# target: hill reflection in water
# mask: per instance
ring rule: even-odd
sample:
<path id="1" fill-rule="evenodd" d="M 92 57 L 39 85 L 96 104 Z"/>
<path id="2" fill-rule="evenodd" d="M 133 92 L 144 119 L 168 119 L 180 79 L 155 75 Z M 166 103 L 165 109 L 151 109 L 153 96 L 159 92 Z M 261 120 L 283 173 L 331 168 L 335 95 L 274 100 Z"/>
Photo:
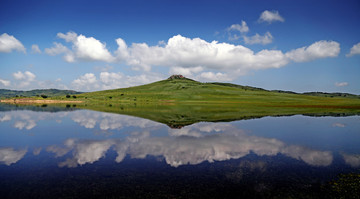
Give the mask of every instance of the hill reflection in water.
<path id="1" fill-rule="evenodd" d="M 292 196 L 312 190 L 316 197 L 329 190 L 328 183 L 341 173 L 359 173 L 360 161 L 359 131 L 360 127 L 360 116 L 340 117 L 311 117 L 307 116 L 271 117 L 242 121 L 213 123 L 209 122 L 200 122 L 178 129 L 172 129 L 166 125 L 149 120 L 125 115 L 84 110 L 79 110 L 48 112 L 38 112 L 27 110 L 7 110 L 0 112 L 0 158 L 1 194 L 7 196 L 14 194 L 18 197 L 29 194 L 28 190 L 16 193 L 17 186 L 29 186 L 34 191 L 40 192 L 42 186 L 46 186 L 50 190 L 60 189 L 67 190 L 73 189 L 70 195 L 55 192 L 30 195 L 30 198 L 63 197 L 73 196 L 84 197 L 103 196 L 90 193 L 79 196 L 78 191 L 89 185 L 88 181 L 109 186 L 98 185 L 98 189 L 110 196 L 114 194 L 129 196 L 123 187 L 138 186 L 143 188 L 135 198 L 142 198 L 147 190 L 156 196 L 211 197 L 208 193 L 218 192 L 216 196 L 232 196 L 240 191 L 247 196 L 271 197 L 278 192 L 282 196 Z M 55 179 L 61 183 L 56 185 L 51 182 Z M 186 186 L 186 184 L 196 187 L 197 191 Z M 160 187 L 155 191 L 152 182 Z M 209 187 L 213 190 L 204 190 L 203 186 Z M 222 195 L 220 190 L 225 190 Z"/>

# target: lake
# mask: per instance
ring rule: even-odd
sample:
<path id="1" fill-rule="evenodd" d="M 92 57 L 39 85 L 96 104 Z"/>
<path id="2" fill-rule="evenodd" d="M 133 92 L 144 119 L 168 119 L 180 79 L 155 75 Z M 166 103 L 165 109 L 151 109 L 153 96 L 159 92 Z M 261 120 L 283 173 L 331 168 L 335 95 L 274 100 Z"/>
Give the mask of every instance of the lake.
<path id="1" fill-rule="evenodd" d="M 227 122 L 200 122 L 189 125 L 171 128 L 167 125 L 146 119 L 125 115 L 87 110 L 70 107 L 66 108 L 42 107 L 29 108 L 0 105 L 0 198 L 243 198 L 325 198 L 352 197 L 359 193 L 360 159 L 360 116 L 335 117 L 331 116 L 315 117 L 299 115 L 276 117 L 265 117 Z"/>

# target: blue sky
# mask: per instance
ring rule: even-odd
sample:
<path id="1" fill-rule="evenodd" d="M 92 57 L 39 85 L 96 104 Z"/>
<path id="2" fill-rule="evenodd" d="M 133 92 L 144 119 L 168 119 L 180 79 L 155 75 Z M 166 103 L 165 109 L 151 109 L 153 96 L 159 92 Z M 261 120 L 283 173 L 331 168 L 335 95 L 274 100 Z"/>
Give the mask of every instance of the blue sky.
<path id="1" fill-rule="evenodd" d="M 266 88 L 304 92 L 311 91 L 360 93 L 360 1 L 267 1 L 138 1 L 11 1 L 1 0 L 0 5 L 0 88 L 23 90 L 42 88 L 72 89 L 82 91 L 90 91 L 133 86 L 164 79 L 173 74 L 180 74 L 204 82 L 220 81 Z"/>

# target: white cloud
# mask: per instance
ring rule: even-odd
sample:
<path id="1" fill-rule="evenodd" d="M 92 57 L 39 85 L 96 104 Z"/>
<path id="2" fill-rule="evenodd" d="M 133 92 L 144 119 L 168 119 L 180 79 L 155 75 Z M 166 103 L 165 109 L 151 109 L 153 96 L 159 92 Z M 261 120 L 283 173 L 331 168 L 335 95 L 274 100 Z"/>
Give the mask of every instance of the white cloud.
<path id="1" fill-rule="evenodd" d="M 72 51 L 64 51 L 65 55 L 65 60 L 69 62 L 72 62 L 78 59 L 80 60 L 87 61 L 100 61 L 111 62 L 115 61 L 115 59 L 107 49 L 105 43 L 103 43 L 96 39 L 92 37 L 86 37 L 83 35 L 77 35 L 76 33 L 72 32 L 65 33 L 67 34 L 59 33 L 57 35 L 58 37 L 63 39 L 67 42 L 71 42 L 72 44 Z"/>
<path id="2" fill-rule="evenodd" d="M 6 86 L 10 86 L 11 82 L 8 80 L 0 79 L 0 85 Z"/>
<path id="3" fill-rule="evenodd" d="M 122 62 L 132 67 L 133 70 L 148 72 L 155 66 L 169 67 L 169 73 L 181 73 L 188 76 L 216 79 L 233 79 L 240 75 L 246 74 L 249 70 L 254 70 L 283 67 L 291 61 L 300 62 L 308 61 L 319 58 L 338 56 L 340 49 L 339 43 L 332 41 L 318 41 L 307 47 L 296 49 L 286 53 L 279 50 L 269 50 L 265 49 L 257 52 L 243 46 L 226 43 L 220 43 L 217 41 L 208 42 L 199 38 L 189 38 L 178 35 L 172 37 L 166 42 L 157 45 L 151 46 L 145 43 L 132 43 L 129 47 L 124 40 L 120 38 L 116 39 L 118 47 L 113 56 L 107 49 L 105 44 L 91 37 L 86 37 L 69 31 L 67 34 L 59 33 L 58 37 L 73 44 L 71 50 L 61 44 L 55 43 L 53 48 L 45 49 L 45 52 L 51 55 L 55 55 L 61 53 L 65 54 L 64 59 L 70 62 L 80 60 L 91 61 Z M 244 37 L 245 42 L 251 44 L 259 43 L 264 44 L 272 43 L 273 36 L 268 32 L 262 36 L 257 34 L 250 37 Z M 104 84 L 108 88 L 112 88 L 119 83 L 120 76 L 124 78 L 123 74 L 117 74 L 103 73 Z M 143 75 L 138 79 L 149 79 L 150 75 Z M 76 80 L 75 84 L 81 86 L 83 81 Z M 234 26 L 233 29 L 240 27 Z M 132 78 L 128 78 L 129 82 Z"/>
<path id="4" fill-rule="evenodd" d="M 32 81 L 34 80 L 36 76 L 32 73 L 28 71 L 24 72 L 24 73 L 20 71 L 19 71 L 15 73 L 13 73 L 13 77 L 17 80 L 21 80 Z"/>
<path id="5" fill-rule="evenodd" d="M 232 24 L 228 29 L 228 31 L 239 31 L 241 33 L 245 33 L 249 31 L 249 27 L 248 27 L 246 22 L 242 20 L 241 22 L 241 26 L 240 24 Z"/>
<path id="6" fill-rule="evenodd" d="M 265 10 L 266 11 L 262 12 L 258 21 L 261 22 L 266 22 L 270 23 L 278 21 L 283 22 L 286 20 L 281 16 L 280 16 L 279 12 L 274 10 L 275 11 L 271 11 Z"/>
<path id="7" fill-rule="evenodd" d="M 341 87 L 348 86 L 348 82 L 336 82 L 335 85 L 337 87 Z"/>
<path id="8" fill-rule="evenodd" d="M 123 84 L 122 81 L 124 80 L 124 76 L 123 74 L 119 72 L 120 73 L 108 72 L 101 72 L 100 75 L 100 81 L 105 85 L 103 86 L 105 89 L 109 89 L 118 88 Z"/>
<path id="9" fill-rule="evenodd" d="M 262 36 L 256 33 L 255 35 L 250 37 L 246 36 L 243 36 L 244 40 L 245 43 L 248 44 L 260 44 L 265 45 L 271 43 L 272 43 L 273 37 L 270 32 L 267 32 Z"/>
<path id="10" fill-rule="evenodd" d="M 74 80 L 72 83 L 73 87 L 78 90 L 88 90 L 86 91 L 98 90 L 122 88 L 127 87 L 141 85 L 153 82 L 162 80 L 164 78 L 162 75 L 155 73 L 149 73 L 131 76 L 125 75 L 119 71 L 118 73 L 112 72 L 101 72 L 98 79 L 95 74 L 91 73 L 87 73 Z"/>
<path id="11" fill-rule="evenodd" d="M 78 35 L 74 32 L 69 32 L 65 34 L 61 33 L 58 33 L 57 36 L 58 37 L 65 40 L 67 42 L 76 42 L 77 38 Z"/>
<path id="12" fill-rule="evenodd" d="M 354 45 L 353 46 L 350 50 L 350 53 L 349 53 L 345 56 L 350 57 L 351 57 L 351 56 L 360 54 L 360 43 L 358 43 Z"/>
<path id="13" fill-rule="evenodd" d="M 64 60 L 68 62 L 74 62 L 75 60 L 74 53 L 65 46 L 60 43 L 54 42 L 54 46 L 50 48 L 46 48 L 45 51 L 48 55 L 54 56 L 60 54 L 66 54 L 63 57 Z"/>
<path id="14" fill-rule="evenodd" d="M 277 50 L 263 50 L 257 53 L 243 46 L 224 43 L 218 43 L 217 41 L 213 41 L 210 43 L 199 38 L 191 39 L 178 35 L 169 39 L 167 43 L 164 47 L 156 46 L 149 46 L 144 43 L 139 44 L 134 42 L 129 48 L 124 41 L 118 39 L 119 48 L 116 52 L 117 57 L 121 60 L 126 61 L 127 64 L 146 70 L 152 66 L 165 66 L 187 68 L 201 67 L 205 69 L 225 70 L 237 73 L 253 69 L 277 68 L 286 65 L 288 61 L 282 52 Z"/>
<path id="15" fill-rule="evenodd" d="M 20 51 L 25 53 L 26 51 L 26 50 L 22 43 L 13 36 L 11 35 L 6 34 L 8 33 L 2 33 L 4 34 L 0 35 L 0 52 L 7 53 L 8 53 L 14 50 Z"/>
<path id="16" fill-rule="evenodd" d="M 326 41 L 322 40 L 314 43 L 311 45 L 307 47 L 297 48 L 299 49 L 292 50 L 286 53 L 286 57 L 296 62 L 304 62 L 309 61 L 320 58 L 333 57 L 337 57 L 340 52 L 340 45 L 338 42 L 332 41 Z"/>
<path id="17" fill-rule="evenodd" d="M 233 79 L 226 74 L 218 72 L 217 73 L 211 72 L 205 72 L 201 73 L 198 77 L 200 79 L 206 81 L 217 81 L 221 82 L 222 81 L 230 81 Z"/>
<path id="18" fill-rule="evenodd" d="M 15 150 L 12 148 L 0 148 L 0 163 L 4 163 L 4 164 L 9 166 L 10 165 L 17 162 L 21 159 L 23 158 L 27 151 L 28 150 Z"/>
<path id="19" fill-rule="evenodd" d="M 41 51 L 38 45 L 34 44 L 33 44 L 31 48 L 32 48 L 32 53 L 36 54 L 37 53 L 41 53 Z"/>
<path id="20" fill-rule="evenodd" d="M 98 82 L 96 76 L 92 73 L 87 73 L 81 76 L 77 79 L 73 80 L 72 85 L 73 85 L 75 89 L 84 89 L 88 90 L 97 89 L 99 88 Z"/>
<path id="21" fill-rule="evenodd" d="M 31 83 L 35 81 L 36 75 L 30 72 L 31 71 L 27 71 L 23 72 L 19 71 L 14 73 L 13 74 L 14 79 L 19 81 L 19 83 L 17 85 L 18 87 L 23 88 L 30 85 Z"/>
<path id="22" fill-rule="evenodd" d="M 54 42 L 54 46 L 50 48 L 45 48 L 45 53 L 47 53 L 47 54 L 52 56 L 64 53 L 68 53 L 69 51 L 69 49 L 65 46 L 60 43 Z"/>
<path id="23" fill-rule="evenodd" d="M 191 39 L 178 35 L 169 39 L 165 46 L 149 46 L 144 43 L 133 43 L 129 48 L 121 38 L 117 40 L 119 47 L 115 54 L 117 55 L 118 59 L 124 61 L 130 65 L 147 70 L 152 66 L 171 66 L 170 70 L 182 70 L 187 73 L 191 73 L 193 68 L 200 67 L 204 70 L 217 70 L 229 73 L 233 76 L 236 74 L 243 74 L 250 70 L 255 70 L 262 69 L 283 67 L 291 61 L 301 62 L 308 61 L 319 58 L 330 57 L 334 57 L 338 55 L 340 51 L 340 47 L 339 43 L 332 41 L 318 41 L 309 46 L 293 50 L 284 54 L 284 53 L 278 50 L 262 50 L 256 53 L 250 49 L 240 45 L 236 45 L 225 43 L 220 43 L 216 41 L 208 42 L 198 38 Z M 264 37 L 255 37 L 247 42 L 257 42 L 268 43 L 272 38 L 271 34 L 267 33 Z M 187 71 L 183 69 L 191 68 Z"/>
<path id="24" fill-rule="evenodd" d="M 176 67 L 171 67 L 169 73 L 172 74 L 180 74 L 190 78 L 193 77 L 194 73 L 198 73 L 202 71 L 203 71 L 203 67 L 200 66 L 187 68 L 182 67 L 178 67 L 174 66 Z"/>

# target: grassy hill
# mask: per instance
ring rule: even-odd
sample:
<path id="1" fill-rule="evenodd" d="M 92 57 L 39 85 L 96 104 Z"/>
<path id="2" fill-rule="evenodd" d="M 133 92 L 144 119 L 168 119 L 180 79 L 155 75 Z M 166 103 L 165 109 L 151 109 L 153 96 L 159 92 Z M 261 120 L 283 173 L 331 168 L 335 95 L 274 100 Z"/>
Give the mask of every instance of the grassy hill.
<path id="1" fill-rule="evenodd" d="M 216 104 L 242 104 L 264 106 L 274 106 L 281 107 L 285 106 L 296 107 L 308 107 L 317 106 L 328 107 L 337 106 L 359 108 L 360 104 L 359 96 L 353 95 L 330 95 L 315 93 L 299 94 L 291 92 L 269 91 L 264 89 L 225 83 L 202 83 L 186 78 L 181 79 L 168 79 L 140 86 L 86 93 L 77 95 L 77 100 L 82 100 L 88 103 L 130 103 L 145 104 L 149 103 L 166 104 L 197 104 L 201 103 Z"/>
<path id="2" fill-rule="evenodd" d="M 101 111 L 117 113 L 135 116 L 149 119 L 163 123 L 175 128 L 203 121 L 213 122 L 224 121 L 229 121 L 262 117 L 267 116 L 279 116 L 299 114 L 317 116 L 333 116 L 356 115 L 360 114 L 360 99 L 341 96 L 335 96 L 329 97 L 300 94 L 289 92 L 270 91 L 258 88 L 225 83 L 203 83 L 185 78 L 171 78 L 164 80 L 140 86 L 87 93 L 76 95 L 76 99 L 86 102 L 76 106 L 82 108 Z"/>
<path id="3" fill-rule="evenodd" d="M 10 98 L 11 97 L 17 97 L 15 96 L 22 97 L 29 97 L 45 95 L 48 96 L 60 96 L 69 95 L 80 94 L 83 92 L 79 92 L 71 90 L 67 90 L 51 89 L 39 89 L 27 91 L 21 91 L 4 89 L 0 89 L 0 97 Z"/>
<path id="4" fill-rule="evenodd" d="M 360 115 L 360 101 L 359 96 L 353 95 L 330 96 L 326 94 L 322 95 L 318 93 L 304 94 L 300 94 L 284 91 L 269 91 L 264 89 L 225 83 L 203 83 L 185 78 L 170 78 L 164 80 L 140 86 L 78 94 L 69 97 L 63 96 L 51 97 L 48 99 L 59 100 L 78 100 L 84 102 L 76 105 L 64 104 L 61 106 L 74 107 L 123 114 L 145 118 L 163 123 L 175 128 L 203 121 L 211 122 L 226 121 L 230 121 L 268 116 L 285 116 L 299 114 L 315 116 L 335 116 Z"/>

